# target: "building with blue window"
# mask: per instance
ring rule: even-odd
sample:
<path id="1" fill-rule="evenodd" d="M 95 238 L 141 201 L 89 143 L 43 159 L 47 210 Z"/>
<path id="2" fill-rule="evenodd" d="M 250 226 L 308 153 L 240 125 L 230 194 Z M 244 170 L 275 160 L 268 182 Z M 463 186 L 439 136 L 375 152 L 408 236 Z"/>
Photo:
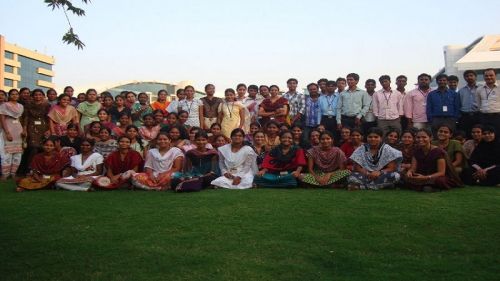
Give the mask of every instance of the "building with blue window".
<path id="1" fill-rule="evenodd" d="M 49 56 L 6 42 L 4 37 L 0 34 L 0 89 L 7 91 L 13 88 L 18 88 L 26 87 L 30 89 L 40 88 L 45 91 L 50 88 L 54 88 L 52 81 L 54 74 L 52 69 L 55 62 L 54 57 Z"/>

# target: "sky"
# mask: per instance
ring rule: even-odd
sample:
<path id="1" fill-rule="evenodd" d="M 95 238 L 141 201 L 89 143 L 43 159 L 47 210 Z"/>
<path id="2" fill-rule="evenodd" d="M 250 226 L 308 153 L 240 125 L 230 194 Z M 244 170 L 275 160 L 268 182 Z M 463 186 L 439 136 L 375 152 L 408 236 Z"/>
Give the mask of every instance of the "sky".
<path id="1" fill-rule="evenodd" d="M 352 72 L 359 73 L 361 87 L 365 80 L 387 74 L 394 78 L 401 73 L 409 77 L 409 85 L 415 83 L 417 75 L 424 72 L 433 75 L 444 66 L 443 47 L 447 45 L 467 45 L 484 34 L 500 34 L 500 18 L 488 11 L 498 11 L 500 4 L 499 0 L 467 1 L 460 0 L 450 1 L 401 1 L 379 0 L 338 1 L 330 0 L 287 1 L 277 0 L 230 1 L 222 0 L 203 1 L 187 0 L 178 1 L 162 0 L 93 0 L 89 5 L 73 0 L 74 5 L 85 9 L 86 17 L 69 16 L 74 30 L 86 45 L 83 51 L 60 41 L 68 26 L 63 11 L 47 8 L 43 0 L 0 0 L 0 7 L 14 12 L 0 18 L 0 32 L 9 42 L 53 56 L 56 60 L 54 82 L 59 89 L 72 84 L 76 89 L 99 88 L 117 85 L 121 82 L 133 80 L 162 81 L 174 83 L 188 79 L 200 91 L 207 82 L 215 84 L 218 94 L 239 83 L 254 84 L 276 84 L 283 90 L 289 77 L 297 78 L 301 88 L 321 78 L 336 79 Z"/>

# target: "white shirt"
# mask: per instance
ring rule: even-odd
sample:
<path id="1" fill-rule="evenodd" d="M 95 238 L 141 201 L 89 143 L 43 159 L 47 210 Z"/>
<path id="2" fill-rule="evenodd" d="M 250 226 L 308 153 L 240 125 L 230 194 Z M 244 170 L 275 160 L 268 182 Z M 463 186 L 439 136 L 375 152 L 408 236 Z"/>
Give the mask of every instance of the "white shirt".
<path id="1" fill-rule="evenodd" d="M 97 166 L 101 164 L 103 164 L 104 159 L 102 155 L 98 153 L 94 152 L 82 163 L 82 154 L 75 155 L 70 158 L 71 164 L 71 166 L 77 170 L 78 171 L 77 175 L 87 175 L 92 174 L 97 170 Z M 87 169 L 90 167 L 89 171 Z"/>
<path id="2" fill-rule="evenodd" d="M 179 107 L 183 110 L 187 111 L 189 115 L 187 120 L 185 124 L 190 126 L 194 126 L 198 127 L 200 126 L 199 117 L 199 109 L 201 105 L 202 107 L 202 103 L 203 102 L 198 99 L 194 99 L 190 101 L 186 99 L 179 102 Z"/>
<path id="3" fill-rule="evenodd" d="M 172 167 L 175 160 L 179 157 L 184 157 L 184 155 L 180 149 L 176 147 L 172 147 L 162 156 L 157 148 L 149 150 L 146 159 L 144 167 L 149 168 L 153 170 L 153 174 L 155 177 L 164 172 L 169 171 Z"/>

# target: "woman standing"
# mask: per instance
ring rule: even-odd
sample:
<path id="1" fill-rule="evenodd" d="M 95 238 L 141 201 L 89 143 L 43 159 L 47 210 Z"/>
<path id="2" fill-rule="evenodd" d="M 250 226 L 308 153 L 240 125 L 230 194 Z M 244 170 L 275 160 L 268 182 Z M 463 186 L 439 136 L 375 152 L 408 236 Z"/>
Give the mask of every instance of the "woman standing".
<path id="1" fill-rule="evenodd" d="M 368 130 L 367 143 L 356 149 L 350 158 L 354 163 L 354 171 L 348 179 L 348 190 L 367 189 L 376 190 L 386 188 L 392 188 L 399 181 L 400 176 L 397 172 L 398 167 L 402 159 L 401 152 L 391 147 L 390 145 L 383 143 L 383 131 L 377 127 L 373 127 Z"/>
<path id="2" fill-rule="evenodd" d="M 79 122 L 79 118 L 77 110 L 70 104 L 71 100 L 70 96 L 66 94 L 63 94 L 58 97 L 58 104 L 52 106 L 49 112 L 48 116 L 50 120 L 50 130 L 52 135 L 62 136 L 66 135 L 67 127 L 70 123 L 74 124 L 78 126 Z"/>
<path id="3" fill-rule="evenodd" d="M 500 184 L 500 143 L 496 137 L 496 133 L 494 128 L 490 126 L 486 126 L 482 131 L 483 135 L 483 139 L 474 150 L 470 158 L 470 162 L 472 169 L 466 173 L 465 180 L 468 184 L 474 185 L 479 184 L 477 185 L 494 186 Z"/>
<path id="4" fill-rule="evenodd" d="M 180 109 L 188 112 L 188 118 L 185 124 L 189 126 L 194 126 L 199 127 L 203 122 L 203 103 L 199 100 L 194 98 L 195 91 L 193 86 L 187 86 L 184 88 L 184 92 L 186 95 L 186 99 L 180 102 L 179 105 L 182 108 Z"/>
<path id="5" fill-rule="evenodd" d="M 288 112 L 288 101 L 286 98 L 278 96 L 279 92 L 279 87 L 273 84 L 270 88 L 270 97 L 263 100 L 260 106 L 258 115 L 261 117 L 261 123 L 264 127 L 269 121 L 273 120 L 279 123 L 285 123 Z"/>
<path id="6" fill-rule="evenodd" d="M 50 135 L 50 129 L 48 116 L 51 106 L 45 100 L 45 95 L 41 89 L 36 89 L 31 92 L 32 98 L 32 102 L 28 103 L 24 108 L 22 120 L 23 131 L 22 135 L 26 138 L 27 147 L 26 147 L 21 165 L 19 168 L 19 173 L 23 175 L 27 173 L 29 169 L 29 164 L 34 156 L 36 154 L 41 151 L 42 139 Z"/>
<path id="7" fill-rule="evenodd" d="M 69 163 L 69 158 L 64 157 L 55 151 L 55 143 L 51 138 L 43 141 L 42 146 L 43 148 L 43 152 L 36 154 L 30 163 L 30 167 L 31 171 L 30 175 L 20 180 L 18 183 L 17 192 L 26 190 L 24 189 L 32 190 L 46 188 L 50 187 L 61 177 L 62 171 L 66 168 Z"/>
<path id="8" fill-rule="evenodd" d="M 409 184 L 409 188 L 419 191 L 431 192 L 437 190 L 448 190 L 454 187 L 461 185 L 461 182 L 454 170 L 447 156 L 446 151 L 436 146 L 432 145 L 432 134 L 430 130 L 426 129 L 419 129 L 416 135 L 416 149 L 415 149 L 411 167 L 405 175 L 404 181 Z"/>
<path id="9" fill-rule="evenodd" d="M 438 128 L 437 135 L 437 140 L 433 141 L 432 144 L 446 151 L 452 165 L 457 173 L 461 173 L 463 169 L 467 167 L 465 158 L 462 146 L 459 141 L 451 139 L 453 132 L 451 128 L 447 125 L 443 125 Z"/>
<path id="10" fill-rule="evenodd" d="M 97 93 L 95 89 L 88 89 L 85 94 L 86 100 L 78 105 L 77 111 L 81 114 L 80 125 L 80 132 L 84 132 L 87 125 L 94 121 L 99 121 L 97 114 L 100 108 L 101 108 L 101 104 L 97 100 Z"/>
<path id="11" fill-rule="evenodd" d="M 179 148 L 171 146 L 170 140 L 167 134 L 162 132 L 157 135 L 156 142 L 157 148 L 149 149 L 144 167 L 146 168 L 144 173 L 135 174 L 132 179 L 133 185 L 138 188 L 148 190 L 167 190 L 171 188 L 171 183 L 173 175 L 181 170 L 184 157 L 183 153 Z"/>
<path id="12" fill-rule="evenodd" d="M 219 118 L 218 123 L 220 123 L 222 128 L 222 134 L 228 138 L 233 129 L 239 128 L 243 128 L 244 122 L 244 113 L 243 106 L 240 102 L 235 100 L 235 91 L 232 89 L 225 89 L 225 96 L 226 98 L 224 102 L 220 104 L 218 110 L 219 114 Z"/>
<path id="13" fill-rule="evenodd" d="M 315 186 L 329 187 L 345 179 L 349 176 L 350 172 L 349 170 L 345 169 L 346 156 L 340 149 L 334 146 L 334 140 L 333 135 L 329 132 L 323 132 L 320 137 L 320 145 L 309 149 L 307 152 L 307 161 L 308 173 L 306 173 L 301 176 L 301 180 L 305 183 Z"/>
<path id="14" fill-rule="evenodd" d="M 1 155 L 2 163 L 2 179 L 6 179 L 10 176 L 14 177 L 19 166 L 23 150 L 23 144 L 22 135 L 23 129 L 20 119 L 23 113 L 24 106 L 17 102 L 19 98 L 19 93 L 15 88 L 8 91 L 8 101 L 0 104 L 0 123 L 2 127 L 4 140 L 3 155 Z"/>
<path id="15" fill-rule="evenodd" d="M 210 183 L 213 185 L 219 187 L 231 189 L 247 189 L 252 187 L 255 172 L 257 172 L 256 157 L 257 156 L 251 147 L 244 145 L 244 138 L 245 134 L 243 130 L 238 128 L 231 131 L 231 143 L 218 148 L 219 154 L 219 167 L 221 172 L 221 176 Z"/>
<path id="16" fill-rule="evenodd" d="M 153 111 L 150 105 L 149 104 L 149 97 L 146 93 L 142 92 L 138 94 L 138 97 L 139 103 L 134 103 L 131 108 L 132 117 L 133 123 L 135 126 L 140 127 L 143 125 L 143 120 L 144 116 L 149 115 L 153 113 Z"/>
<path id="17" fill-rule="evenodd" d="M 292 133 L 288 131 L 285 131 L 280 134 L 280 145 L 272 149 L 265 157 L 260 170 L 257 174 L 255 180 L 255 184 L 259 187 L 297 187 L 297 180 L 300 176 L 302 169 L 307 163 L 305 159 L 304 152 L 300 147 L 293 145 L 293 138 Z"/>
<path id="18" fill-rule="evenodd" d="M 168 94 L 166 90 L 162 89 L 163 90 L 159 90 L 157 94 L 157 101 L 151 103 L 151 107 L 153 111 L 157 110 L 161 110 L 163 114 L 163 115 L 167 114 L 167 109 L 170 103 L 170 102 L 167 101 L 167 98 Z"/>
<path id="19" fill-rule="evenodd" d="M 70 158 L 71 163 L 70 166 L 70 176 L 59 179 L 56 183 L 56 187 L 62 189 L 74 191 L 90 191 L 92 181 L 97 177 L 102 175 L 103 171 L 103 163 L 104 159 L 101 154 L 94 152 L 94 147 L 95 141 L 92 139 L 84 139 L 81 144 L 80 150 L 82 154 L 75 155 Z"/>

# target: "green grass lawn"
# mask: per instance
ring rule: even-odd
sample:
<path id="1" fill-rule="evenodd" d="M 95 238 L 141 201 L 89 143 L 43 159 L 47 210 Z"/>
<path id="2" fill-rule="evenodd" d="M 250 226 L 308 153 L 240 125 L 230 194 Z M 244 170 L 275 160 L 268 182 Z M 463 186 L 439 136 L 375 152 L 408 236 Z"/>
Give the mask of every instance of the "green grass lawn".
<path id="1" fill-rule="evenodd" d="M 314 189 L 277 190 L 263 189 L 236 191 L 230 190 L 209 190 L 196 193 L 178 194 L 171 192 L 120 191 L 84 193 L 59 191 L 40 191 L 15 193 L 13 184 L 0 183 L 0 280 L 249 280 L 500 280 L 500 188 L 485 188 L 469 187 L 446 192 L 427 194 L 402 190 L 386 191 L 355 191 Z"/>

